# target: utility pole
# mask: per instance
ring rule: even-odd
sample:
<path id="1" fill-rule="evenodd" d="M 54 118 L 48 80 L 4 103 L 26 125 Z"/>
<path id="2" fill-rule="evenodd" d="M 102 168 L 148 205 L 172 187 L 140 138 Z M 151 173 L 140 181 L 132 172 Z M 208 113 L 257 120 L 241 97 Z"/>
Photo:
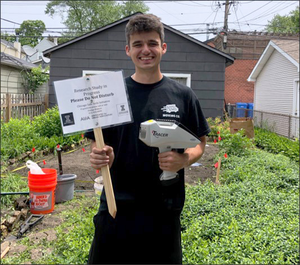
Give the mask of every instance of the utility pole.
<path id="1" fill-rule="evenodd" d="M 229 2 L 229 0 L 226 0 L 225 5 L 225 12 L 224 19 L 223 32 L 222 36 L 223 34 L 223 49 L 226 50 L 227 46 L 227 42 L 228 26 L 228 18 L 230 7 L 230 5 L 235 1 Z"/>
<path id="2" fill-rule="evenodd" d="M 224 24 L 223 28 L 226 33 L 228 30 L 228 18 L 230 6 L 229 0 L 226 0 L 225 7 L 224 23 Z"/>
<path id="3" fill-rule="evenodd" d="M 211 24 L 207 23 L 206 26 L 206 32 L 207 30 L 206 36 L 206 40 L 210 39 L 209 38 L 209 25 Z"/>

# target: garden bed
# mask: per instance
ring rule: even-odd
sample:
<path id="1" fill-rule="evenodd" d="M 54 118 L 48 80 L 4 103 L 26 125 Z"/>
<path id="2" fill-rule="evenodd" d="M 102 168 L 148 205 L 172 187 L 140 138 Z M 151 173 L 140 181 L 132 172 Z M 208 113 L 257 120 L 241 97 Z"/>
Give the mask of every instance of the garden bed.
<path id="1" fill-rule="evenodd" d="M 90 201 L 98 203 L 93 186 L 93 179 L 100 175 L 91 167 L 89 161 L 89 156 L 90 150 L 89 146 L 85 145 L 80 147 L 75 150 L 62 153 L 62 165 L 64 174 L 76 174 L 74 200 L 64 203 L 56 204 L 54 211 L 50 214 L 45 215 L 42 221 L 38 224 L 29 232 L 24 235 L 25 241 L 35 245 L 34 249 L 28 249 L 27 244 L 20 243 L 22 239 L 10 243 L 6 242 L 1 249 L 4 250 L 6 246 L 10 245 L 10 251 L 4 256 L 10 259 L 15 258 L 27 249 L 30 262 L 34 263 L 52 251 L 48 248 L 48 244 L 41 244 L 45 241 L 50 242 L 57 239 L 57 235 L 54 228 L 64 222 L 63 213 L 71 209 L 75 208 L 79 201 Z M 200 182 L 203 183 L 208 179 L 214 182 L 216 173 L 214 157 L 218 153 L 219 149 L 218 145 L 210 142 L 206 147 L 205 153 L 202 158 L 197 162 L 201 165 L 195 166 L 191 166 L 185 169 L 186 174 L 186 184 L 193 186 Z M 59 169 L 57 156 L 53 154 L 38 158 L 38 164 L 43 168 L 52 168 Z M 28 168 L 24 166 L 25 162 L 9 166 L 9 170 L 19 174 L 26 178 L 28 173 Z M 19 227 L 22 221 L 7 235 L 16 235 Z M 2 208 L 2 214 L 5 211 Z M 43 161 L 47 162 L 45 165 Z"/>

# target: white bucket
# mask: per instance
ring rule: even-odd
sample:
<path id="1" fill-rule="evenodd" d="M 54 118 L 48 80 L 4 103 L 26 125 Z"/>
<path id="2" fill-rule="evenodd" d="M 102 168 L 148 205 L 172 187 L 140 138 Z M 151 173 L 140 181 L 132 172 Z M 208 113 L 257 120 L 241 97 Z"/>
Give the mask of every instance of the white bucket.
<path id="1" fill-rule="evenodd" d="M 103 188 L 103 177 L 101 176 L 99 177 L 97 177 L 94 181 L 94 186 L 95 194 L 97 195 L 101 195 Z"/>

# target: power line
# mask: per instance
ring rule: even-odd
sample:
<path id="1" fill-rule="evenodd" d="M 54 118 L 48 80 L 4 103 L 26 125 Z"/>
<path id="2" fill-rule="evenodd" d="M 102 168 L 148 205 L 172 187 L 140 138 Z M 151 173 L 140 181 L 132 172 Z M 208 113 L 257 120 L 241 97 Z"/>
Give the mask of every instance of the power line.
<path id="1" fill-rule="evenodd" d="M 0 19 L 14 24 L 22 25 L 20 23 L 14 22 L 13 21 L 2 18 Z"/>

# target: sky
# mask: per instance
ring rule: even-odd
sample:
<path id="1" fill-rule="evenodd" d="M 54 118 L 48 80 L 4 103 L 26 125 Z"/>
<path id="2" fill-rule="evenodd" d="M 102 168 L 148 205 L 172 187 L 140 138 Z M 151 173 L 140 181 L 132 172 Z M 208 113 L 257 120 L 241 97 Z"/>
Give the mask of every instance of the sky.
<path id="1" fill-rule="evenodd" d="M 161 18 L 162 22 L 195 38 L 202 41 L 215 36 L 212 31 L 216 32 L 222 30 L 224 23 L 225 1 L 144 1 L 146 5 L 150 8 L 149 12 L 154 14 Z M 299 5 L 298 1 L 241 1 L 231 0 L 230 13 L 228 19 L 228 26 L 229 30 L 246 31 L 263 31 L 266 24 L 277 14 L 282 15 L 287 15 Z M 41 20 L 45 23 L 47 30 L 44 35 L 53 35 L 60 36 L 60 32 L 65 28 L 59 15 L 56 15 L 52 18 L 44 13 L 45 8 L 48 1 L 1 1 L 1 31 L 5 31 L 14 35 L 14 29 L 18 27 L 25 20 Z M 210 33 L 206 33 L 208 28 Z"/>

